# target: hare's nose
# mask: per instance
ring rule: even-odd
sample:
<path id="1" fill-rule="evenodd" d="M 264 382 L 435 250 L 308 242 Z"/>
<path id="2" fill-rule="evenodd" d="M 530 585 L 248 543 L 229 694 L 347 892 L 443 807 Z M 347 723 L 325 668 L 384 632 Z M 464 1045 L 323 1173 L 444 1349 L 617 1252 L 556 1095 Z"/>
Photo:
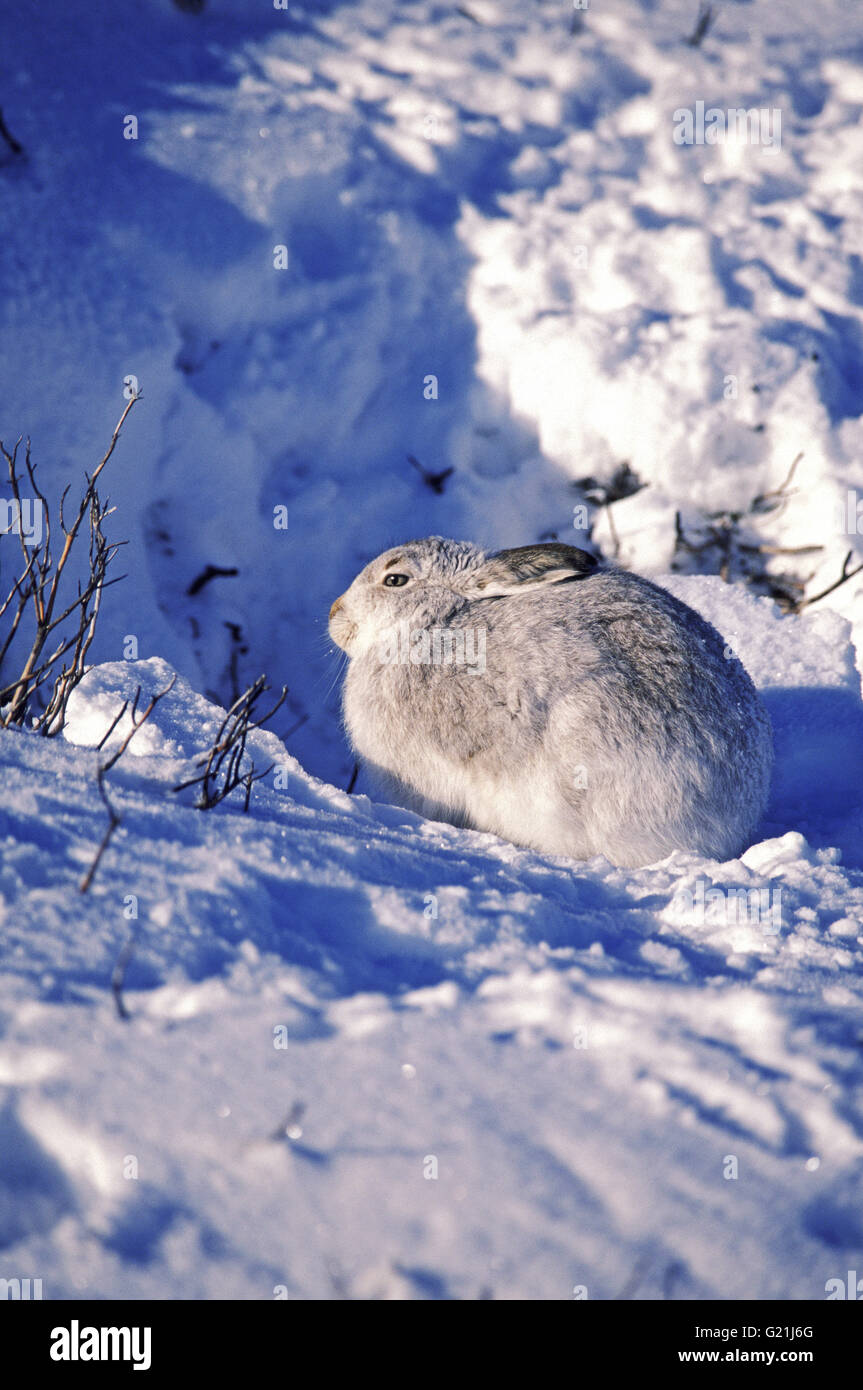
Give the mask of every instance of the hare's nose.
<path id="1" fill-rule="evenodd" d="M 335 600 L 330 609 L 329 616 L 331 622 L 335 615 L 339 611 L 342 605 L 342 598 L 340 597 Z"/>

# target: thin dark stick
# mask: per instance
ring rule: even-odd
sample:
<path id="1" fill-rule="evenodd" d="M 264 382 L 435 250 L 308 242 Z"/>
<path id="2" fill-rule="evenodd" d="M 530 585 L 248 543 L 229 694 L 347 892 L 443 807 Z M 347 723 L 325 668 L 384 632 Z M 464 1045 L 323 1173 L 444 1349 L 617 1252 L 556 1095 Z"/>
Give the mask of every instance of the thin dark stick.
<path id="1" fill-rule="evenodd" d="M 283 743 L 302 727 L 308 720 L 310 716 L 308 714 L 304 714 L 283 736 Z"/>
<path id="2" fill-rule="evenodd" d="M 167 687 L 153 696 L 146 708 L 139 716 L 136 714 L 137 704 L 141 691 L 138 685 L 131 712 L 132 727 L 115 752 L 111 757 L 102 767 L 103 772 L 108 771 L 119 759 L 128 747 L 133 737 L 149 717 L 158 702 L 172 690 L 177 678 L 176 672 Z M 112 729 L 120 721 L 115 720 Z"/>
<path id="3" fill-rule="evenodd" d="M 200 786 L 200 794 L 196 803 L 197 809 L 210 809 L 228 796 L 235 789 L 241 786 L 245 787 L 244 811 L 248 812 L 252 783 L 260 780 L 272 770 L 273 763 L 263 771 L 256 771 L 253 764 L 246 773 L 242 771 L 248 734 L 268 722 L 281 706 L 288 693 L 288 687 L 283 687 L 278 698 L 267 713 L 258 718 L 253 718 L 256 702 L 267 687 L 266 678 L 262 675 L 234 701 L 224 716 L 214 741 L 208 750 L 197 759 L 195 766 L 203 770 L 196 775 L 186 779 L 172 788 L 175 793 L 192 786 Z"/>
<path id="4" fill-rule="evenodd" d="M 101 750 L 121 720 L 128 707 L 128 700 L 125 700 L 118 713 L 97 745 L 97 750 Z M 140 693 L 140 685 L 137 692 Z"/>
<path id="5" fill-rule="evenodd" d="M 79 887 L 80 894 L 84 894 L 88 891 L 106 849 L 115 831 L 121 823 L 121 818 L 110 803 L 103 782 L 103 767 L 97 770 L 97 784 L 99 793 L 108 813 L 109 823 L 97 850 L 89 869 Z"/>
<path id="6" fill-rule="evenodd" d="M 839 579 L 818 594 L 801 600 L 795 611 L 799 612 L 804 608 L 818 601 L 833 592 L 845 583 L 863 571 L 863 562 L 852 571 L 848 572 L 848 565 L 854 552 L 849 550 L 843 563 L 842 572 Z"/>
<path id="7" fill-rule="evenodd" d="M 789 472 L 782 484 L 777 488 L 768 491 L 755 497 L 750 505 L 749 511 L 757 509 L 759 504 L 769 499 L 776 498 L 786 501 L 787 497 L 786 491 L 790 486 L 797 468 L 804 457 L 804 453 L 801 450 L 792 462 Z"/>
<path id="8" fill-rule="evenodd" d="M 105 763 L 100 764 L 97 770 L 97 785 L 99 793 L 108 813 L 109 823 L 90 866 L 79 887 L 80 894 L 85 894 L 90 888 L 102 858 L 115 831 L 121 823 L 121 818 L 110 802 L 104 784 L 104 774 L 112 768 L 128 747 L 133 737 L 149 717 L 159 700 L 169 693 L 177 680 L 176 673 L 167 687 L 152 697 L 146 709 L 138 716 L 137 706 L 141 691 L 140 684 L 137 689 L 131 709 L 132 727 L 115 752 Z M 127 699 L 97 747 L 101 748 L 111 733 L 115 729 L 128 708 L 129 703 Z"/>
<path id="9" fill-rule="evenodd" d="M 709 30 L 714 17 L 712 3 L 706 3 L 706 0 L 701 0 L 698 17 L 693 32 L 686 41 L 689 46 L 698 47 Z"/>
<path id="10" fill-rule="evenodd" d="M 7 126 L 3 115 L 2 108 L 0 108 L 0 134 L 15 155 L 24 155 L 24 146 L 12 136 Z"/>
<path id="11" fill-rule="evenodd" d="M 62 545 L 55 561 L 52 546 L 52 518 L 48 504 L 36 481 L 36 466 L 32 461 L 30 440 L 26 445 L 23 471 L 18 462 L 20 438 L 10 453 L 0 441 L 0 452 L 6 461 L 12 495 L 20 517 L 22 513 L 22 486 L 25 474 L 30 489 L 40 506 L 45 527 L 42 536 L 30 551 L 22 525 L 17 526 L 25 567 L 2 606 L 2 613 L 14 602 L 9 631 L 3 641 L 0 657 L 5 657 L 21 625 L 24 613 L 32 602 L 33 632 L 28 653 L 14 680 L 0 689 L 0 726 L 23 725 L 35 699 L 43 700 L 39 687 L 53 678 L 52 694 L 33 725 L 42 735 L 53 736 L 63 728 L 69 696 L 84 674 L 88 652 L 94 638 L 104 590 L 120 578 L 106 576 L 120 544 L 108 542 L 101 528 L 114 509 L 99 497 L 96 483 L 114 452 L 122 427 L 133 405 L 140 397 L 140 392 L 129 399 L 115 428 L 108 449 L 91 475 L 85 472 L 86 486 L 68 525 L 64 508 L 69 488 L 62 493 L 58 509 Z M 77 595 L 67 603 L 60 593 L 69 556 L 86 521 L 89 528 L 89 573 L 84 581 L 77 584 Z M 52 638 L 52 634 L 71 617 L 73 625 L 71 636 Z M 66 653 L 71 651 L 71 661 L 55 677 L 52 670 Z M 49 644 L 60 640 L 52 652 Z"/>
<path id="12" fill-rule="evenodd" d="M 135 930 L 133 929 L 118 956 L 113 969 L 111 979 L 111 988 L 119 1018 L 125 1021 L 129 1020 L 131 1016 L 125 1005 L 122 994 L 125 981 L 126 972 L 131 961 L 137 943 Z"/>

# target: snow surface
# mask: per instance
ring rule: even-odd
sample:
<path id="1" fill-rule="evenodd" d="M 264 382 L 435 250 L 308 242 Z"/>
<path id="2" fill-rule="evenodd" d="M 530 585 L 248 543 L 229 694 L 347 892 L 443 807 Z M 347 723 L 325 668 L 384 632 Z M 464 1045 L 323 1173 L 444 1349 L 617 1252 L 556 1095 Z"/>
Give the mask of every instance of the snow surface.
<path id="1" fill-rule="evenodd" d="M 692 525 L 779 486 L 802 451 L 788 505 L 750 518 L 757 543 L 823 550 L 768 562 L 825 589 L 861 538 L 836 524 L 837 503 L 858 489 L 863 438 L 863 23 L 856 3 L 822 3 L 725 4 L 700 49 L 685 45 L 698 7 L 680 0 L 591 6 L 577 35 L 568 4 L 467 0 L 468 15 L 435 3 L 216 3 L 194 17 L 161 0 L 129 6 L 68 0 L 60 23 L 18 6 L 0 45 L 3 114 L 30 158 L 0 157 L 6 219 L 0 245 L 0 438 L 30 433 L 44 490 L 59 490 L 102 456 L 130 372 L 143 389 L 109 468 L 116 534 L 130 541 L 63 738 L 0 734 L 0 1277 L 42 1277 L 45 1297 L 206 1298 L 824 1298 L 826 1281 L 863 1267 L 863 707 L 860 688 L 863 582 L 857 578 L 795 618 L 712 575 L 672 574 L 675 511 Z M 439 532 L 497 545 L 573 539 L 579 479 L 607 481 L 625 459 L 646 486 L 612 508 L 622 561 L 661 580 L 715 623 L 762 690 L 776 729 L 776 785 L 758 843 L 726 865 L 681 854 L 638 872 L 550 858 L 345 794 L 352 763 L 338 723 L 338 660 L 325 636 L 327 607 L 369 557 L 406 536 Z M 257 767 L 277 766 L 253 791 L 204 814 L 170 788 L 188 776 L 231 697 L 229 623 L 242 632 L 239 677 L 289 684 L 289 707 L 248 744 Z M 782 109 L 782 149 L 674 145 L 671 113 L 696 102 Z M 161 690 L 179 678 L 106 780 L 122 819 L 87 896 L 77 889 L 105 829 L 95 747 L 126 697 Z M 117 1018 L 107 985 L 132 930 L 125 1024 Z M 757 920 L 735 920 L 733 888 L 759 892 Z M 427 470 L 456 469 L 437 494 L 406 460 L 413 453 Z M 591 509 L 594 540 L 611 553 L 607 512 Z M 208 564 L 240 571 L 186 593 Z M 139 140 L 122 139 L 127 114 L 139 117 Z M 119 660 L 131 634 L 141 659 Z"/>

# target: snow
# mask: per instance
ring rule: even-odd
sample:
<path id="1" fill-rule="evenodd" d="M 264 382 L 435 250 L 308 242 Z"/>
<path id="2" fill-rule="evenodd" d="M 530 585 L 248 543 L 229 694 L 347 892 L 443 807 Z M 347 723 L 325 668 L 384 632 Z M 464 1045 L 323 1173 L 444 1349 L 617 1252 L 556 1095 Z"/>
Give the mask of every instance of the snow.
<path id="1" fill-rule="evenodd" d="M 567 5 L 468 0 L 471 18 L 430 1 L 292 4 L 286 13 L 246 0 L 212 0 L 201 17 L 156 0 L 119 11 L 69 0 L 62 27 L 16 13 L 14 67 L 4 64 L 2 110 L 29 159 L 0 158 L 8 225 L 0 242 L 0 438 L 30 433 L 44 491 L 59 491 L 102 457 L 131 372 L 142 389 L 108 469 L 126 580 L 108 592 L 91 660 L 59 739 L 0 732 L 0 1277 L 42 1277 L 46 1298 L 416 1299 L 817 1298 L 863 1260 L 863 703 L 863 578 L 793 615 L 675 551 L 675 513 L 693 537 L 717 511 L 743 513 L 750 542 L 819 552 L 767 557 L 768 574 L 802 576 L 817 595 L 863 547 L 838 507 L 861 495 L 863 344 L 860 22 L 854 4 L 784 2 L 723 5 L 700 49 L 684 45 L 696 8 L 683 0 L 591 6 L 577 35 Z M 773 719 L 778 767 L 758 842 L 729 864 L 680 853 L 639 871 L 539 856 L 488 836 L 433 823 L 346 791 L 353 763 L 339 724 L 339 663 L 325 634 L 328 605 L 373 554 L 412 535 L 449 534 L 496 546 L 578 538 L 583 479 L 607 485 L 625 459 L 643 488 L 589 515 L 594 542 L 705 613 L 755 680 Z M 232 626 L 241 687 L 265 670 L 288 704 L 247 746 L 264 780 L 205 813 L 182 791 L 232 699 Z M 673 112 L 696 103 L 782 110 L 782 148 L 674 144 Z M 178 678 L 104 780 L 121 820 L 87 894 L 78 891 L 108 822 L 96 785 L 97 745 L 125 700 L 162 691 Z M 123 1022 L 110 995 L 111 970 L 130 941 Z M 748 510 L 756 497 L 779 487 L 802 452 L 785 506 Z M 436 493 L 406 458 L 454 472 Z M 208 564 L 239 572 L 187 592 Z"/>

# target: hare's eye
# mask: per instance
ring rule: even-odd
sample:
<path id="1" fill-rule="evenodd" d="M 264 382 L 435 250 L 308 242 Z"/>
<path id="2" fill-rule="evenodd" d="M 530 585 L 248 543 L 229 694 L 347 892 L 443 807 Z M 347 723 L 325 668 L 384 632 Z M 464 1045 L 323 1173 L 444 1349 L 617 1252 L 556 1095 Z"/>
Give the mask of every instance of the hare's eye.
<path id="1" fill-rule="evenodd" d="M 386 574 L 383 580 L 383 585 L 387 587 L 399 587 L 403 586 L 409 582 L 410 576 L 396 573 Z"/>

